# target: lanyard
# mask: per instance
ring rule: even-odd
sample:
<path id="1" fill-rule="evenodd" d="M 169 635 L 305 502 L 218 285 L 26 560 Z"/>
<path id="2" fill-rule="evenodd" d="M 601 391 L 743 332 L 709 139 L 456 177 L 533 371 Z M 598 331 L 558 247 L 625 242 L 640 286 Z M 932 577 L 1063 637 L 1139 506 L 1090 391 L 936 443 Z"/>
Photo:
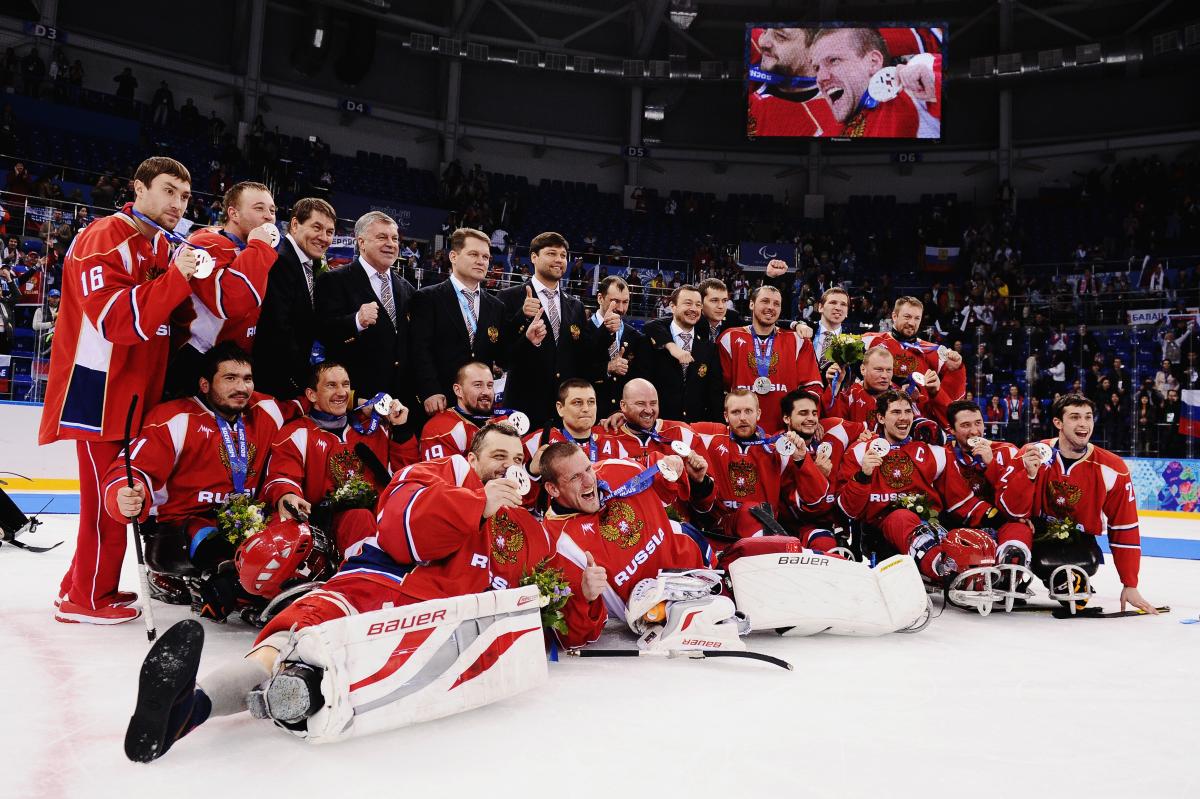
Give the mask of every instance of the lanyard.
<path id="1" fill-rule="evenodd" d="M 598 481 L 598 486 L 600 493 L 602 506 L 608 501 L 615 498 L 623 498 L 642 492 L 651 486 L 655 477 L 659 472 L 658 464 L 655 464 L 636 475 L 614 490 L 604 481 Z"/>
<path id="2" fill-rule="evenodd" d="M 239 414 L 236 420 L 238 441 L 235 447 L 230 424 L 219 414 L 214 414 L 224 448 L 228 457 L 234 493 L 244 493 L 248 468 L 247 437 L 243 417 Z"/>
<path id="3" fill-rule="evenodd" d="M 640 440 L 644 437 L 648 437 L 649 439 L 659 443 L 668 443 L 655 429 L 643 429 L 634 425 L 626 420 L 626 427 Z M 645 442 L 641 446 L 646 447 Z"/>
<path id="4" fill-rule="evenodd" d="M 963 465 L 969 465 L 973 464 L 980 467 L 986 467 L 981 457 L 973 454 L 968 459 L 956 439 L 953 445 L 957 462 Z"/>
<path id="5" fill-rule="evenodd" d="M 510 409 L 504 408 L 494 408 L 490 414 L 471 414 L 466 411 L 457 405 L 452 409 L 466 420 L 471 422 L 478 427 L 482 427 L 494 418 L 501 416 L 505 416 L 514 412 Z"/>
<path id="6" fill-rule="evenodd" d="M 748 448 L 759 445 L 764 446 L 768 451 L 773 453 L 772 446 L 777 440 L 783 437 L 783 433 L 768 436 L 762 428 L 758 427 L 754 438 L 747 439 L 737 438 L 730 430 L 730 439 L 736 446 Z"/>
<path id="7" fill-rule="evenodd" d="M 817 84 L 815 77 L 799 76 L 785 76 L 765 71 L 758 66 L 752 66 L 748 71 L 748 77 L 750 81 L 788 88 L 800 88 L 813 87 Z"/>
<path id="8" fill-rule="evenodd" d="M 759 377 L 767 377 L 769 372 L 770 358 L 776 333 L 773 332 L 763 340 L 756 334 L 751 331 L 753 345 L 755 352 L 755 360 L 757 367 Z"/>
<path id="9" fill-rule="evenodd" d="M 597 462 L 598 452 L 594 434 L 590 435 L 587 440 L 589 459 L 593 463 Z M 565 441 L 573 442 L 579 445 L 579 440 L 574 437 L 565 426 L 560 431 Z"/>
<path id="10" fill-rule="evenodd" d="M 246 249 L 249 244 L 236 235 L 226 230 L 220 230 L 220 234 L 232 242 L 239 253 Z"/>
<path id="11" fill-rule="evenodd" d="M 130 211 L 134 217 L 161 232 L 168 241 L 180 246 L 185 246 L 199 250 L 204 250 L 206 249 L 192 243 L 178 233 L 166 229 L 142 213 L 131 207 Z"/>

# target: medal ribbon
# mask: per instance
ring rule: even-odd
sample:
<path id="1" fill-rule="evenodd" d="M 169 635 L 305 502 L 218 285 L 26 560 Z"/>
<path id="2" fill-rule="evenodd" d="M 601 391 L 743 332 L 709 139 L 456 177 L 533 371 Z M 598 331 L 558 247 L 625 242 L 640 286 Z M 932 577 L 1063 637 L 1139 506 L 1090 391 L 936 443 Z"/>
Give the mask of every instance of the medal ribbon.
<path id="1" fill-rule="evenodd" d="M 750 81 L 788 88 L 799 88 L 812 87 L 816 85 L 815 77 L 799 76 L 784 76 L 762 70 L 760 66 L 751 66 L 748 71 L 748 77 Z"/>
<path id="2" fill-rule="evenodd" d="M 588 447 L 589 460 L 594 463 L 597 461 L 598 453 L 594 435 L 588 437 L 587 443 Z M 565 441 L 570 441 L 579 444 L 579 442 L 567 429 L 564 424 L 560 431 Z"/>
<path id="3" fill-rule="evenodd" d="M 248 244 L 235 234 L 223 229 L 219 233 L 233 243 L 239 253 L 247 248 Z"/>
<path id="4" fill-rule="evenodd" d="M 770 357 L 773 349 L 773 345 L 776 334 L 773 332 L 760 342 L 760 337 L 756 334 L 752 332 L 752 342 L 754 346 L 756 363 L 759 377 L 768 377 L 770 362 Z"/>
<path id="5" fill-rule="evenodd" d="M 243 417 L 239 414 L 236 420 L 238 442 L 235 447 L 230 423 L 219 414 L 214 414 L 224 448 L 228 457 L 233 488 L 233 492 L 238 494 L 245 493 L 245 485 L 249 463 L 247 451 L 247 436 Z"/>
<path id="6" fill-rule="evenodd" d="M 737 437 L 730 430 L 730 435 L 731 441 L 740 447 L 751 447 L 761 445 L 773 454 L 775 454 L 772 448 L 775 442 L 784 436 L 784 433 L 768 436 L 763 428 L 757 427 L 755 438 L 745 439 Z"/>
<path id="7" fill-rule="evenodd" d="M 175 232 L 166 229 L 150 218 L 135 209 L 131 207 L 130 211 L 134 217 L 161 232 L 168 241 L 179 246 L 186 246 L 193 249 L 207 251 L 204 247 L 192 243 L 183 236 Z"/>
<path id="8" fill-rule="evenodd" d="M 494 408 L 490 414 L 470 414 L 459 406 L 455 405 L 452 409 L 466 420 L 470 421 L 478 427 L 482 427 L 490 421 L 500 416 L 506 416 L 514 412 L 512 409 L 502 408 Z"/>
<path id="9" fill-rule="evenodd" d="M 598 479 L 598 489 L 600 493 L 602 506 L 610 500 L 616 498 L 623 498 L 643 492 L 651 486 L 655 477 L 659 472 L 658 464 L 655 464 L 636 475 L 614 490 L 604 481 Z"/>

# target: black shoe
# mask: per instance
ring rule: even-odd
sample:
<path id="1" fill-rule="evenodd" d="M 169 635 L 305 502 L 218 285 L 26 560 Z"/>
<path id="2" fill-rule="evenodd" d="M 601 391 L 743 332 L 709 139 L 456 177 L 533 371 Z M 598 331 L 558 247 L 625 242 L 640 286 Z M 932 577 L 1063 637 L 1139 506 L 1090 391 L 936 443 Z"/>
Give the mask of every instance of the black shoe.
<path id="1" fill-rule="evenodd" d="M 197 691 L 195 680 L 203 646 L 204 635 L 202 626 L 194 620 L 184 620 L 172 626 L 154 643 L 141 668 L 136 706 L 128 726 L 125 741 L 125 753 L 131 761 L 148 763 L 162 756 L 174 742 L 206 719 L 211 709 L 211 703 L 202 692 Z"/>

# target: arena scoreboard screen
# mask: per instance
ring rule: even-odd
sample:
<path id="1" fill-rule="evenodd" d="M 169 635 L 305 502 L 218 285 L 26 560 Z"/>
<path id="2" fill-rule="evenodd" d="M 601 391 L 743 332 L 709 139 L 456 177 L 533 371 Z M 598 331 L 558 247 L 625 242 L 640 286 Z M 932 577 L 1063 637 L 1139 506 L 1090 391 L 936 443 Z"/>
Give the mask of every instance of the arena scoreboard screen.
<path id="1" fill-rule="evenodd" d="M 747 134 L 749 138 L 807 138 L 940 140 L 943 112 L 943 58 L 946 42 L 945 24 L 902 25 L 890 23 L 885 27 L 865 27 L 860 23 L 825 23 L 793 28 L 794 23 L 754 23 L 747 25 L 745 55 L 747 75 Z"/>

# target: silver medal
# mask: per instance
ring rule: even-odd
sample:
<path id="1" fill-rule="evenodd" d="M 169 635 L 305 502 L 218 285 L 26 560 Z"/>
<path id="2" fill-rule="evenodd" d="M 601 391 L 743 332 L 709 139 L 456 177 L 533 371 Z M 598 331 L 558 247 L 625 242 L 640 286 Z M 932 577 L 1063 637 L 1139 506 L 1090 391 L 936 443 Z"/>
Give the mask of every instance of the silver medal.
<path id="1" fill-rule="evenodd" d="M 205 279 L 211 275 L 215 267 L 215 259 L 206 250 L 196 249 L 194 250 L 196 267 L 193 277 L 199 279 Z"/>
<path id="2" fill-rule="evenodd" d="M 657 463 L 659 473 L 669 482 L 674 482 L 679 479 L 680 474 L 670 462 L 666 460 L 661 460 Z"/>
<path id="3" fill-rule="evenodd" d="M 530 425 L 529 418 L 523 412 L 515 411 L 508 415 L 506 420 L 508 424 L 512 425 L 520 436 L 524 436 L 529 430 Z"/>
<path id="4" fill-rule="evenodd" d="M 886 456 L 890 451 L 890 446 L 887 441 L 881 438 L 876 438 L 871 441 L 868 446 L 869 449 L 881 456 Z"/>
<path id="5" fill-rule="evenodd" d="M 1036 442 L 1033 446 L 1038 453 L 1040 458 L 1043 463 L 1050 463 L 1054 455 L 1052 447 L 1044 442 Z"/>
<path id="6" fill-rule="evenodd" d="M 524 467 L 518 464 L 514 464 L 509 466 L 505 473 L 505 478 L 511 480 L 517 484 L 518 492 L 523 496 L 528 494 L 531 488 L 531 481 L 529 476 Z"/>
<path id="7" fill-rule="evenodd" d="M 752 385 L 752 389 L 756 394 L 765 395 L 771 392 L 772 388 L 772 384 L 769 378 L 765 376 L 757 377 Z"/>
<path id="8" fill-rule="evenodd" d="M 683 458 L 689 457 L 692 451 L 688 444 L 680 440 L 671 441 L 671 448 L 673 452 Z"/>
<path id="9" fill-rule="evenodd" d="M 897 67 L 885 67 L 874 74 L 869 82 L 867 91 L 870 97 L 878 102 L 887 102 L 897 97 L 901 93 L 902 88 L 898 75 Z"/>
<path id="10" fill-rule="evenodd" d="M 385 393 L 373 406 L 375 413 L 381 416 L 386 416 L 390 415 L 393 398 L 389 395 Z"/>
<path id="11" fill-rule="evenodd" d="M 974 449 L 982 444 L 987 443 L 987 439 L 977 436 L 973 436 L 968 439 L 967 444 L 970 449 Z"/>
<path id="12" fill-rule="evenodd" d="M 796 446 L 792 440 L 786 436 L 782 436 L 774 442 L 775 449 L 778 454 L 784 458 L 791 458 L 797 451 Z"/>
<path id="13" fill-rule="evenodd" d="M 926 379 L 924 374 L 919 372 L 913 372 L 910 377 L 913 383 L 920 387 L 925 386 Z"/>
<path id="14" fill-rule="evenodd" d="M 262 226 L 269 236 L 269 246 L 273 249 L 277 247 L 280 241 L 280 233 L 278 228 L 274 223 L 266 222 Z"/>
<path id="15" fill-rule="evenodd" d="M 952 351 L 950 348 L 943 345 L 938 347 L 937 354 L 942 360 L 946 360 Z"/>
<path id="16" fill-rule="evenodd" d="M 816 452 L 818 457 L 828 458 L 832 456 L 833 448 L 832 444 L 827 441 L 821 443 L 818 447 Z"/>

